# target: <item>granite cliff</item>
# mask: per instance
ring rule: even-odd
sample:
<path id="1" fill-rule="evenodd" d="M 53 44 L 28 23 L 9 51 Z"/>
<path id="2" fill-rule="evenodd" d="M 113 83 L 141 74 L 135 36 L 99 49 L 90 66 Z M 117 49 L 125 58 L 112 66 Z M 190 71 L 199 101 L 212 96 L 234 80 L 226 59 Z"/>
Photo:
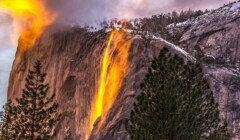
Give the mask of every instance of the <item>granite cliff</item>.
<path id="1" fill-rule="evenodd" d="M 12 69 L 9 87 L 8 98 L 13 99 L 19 96 L 24 85 L 24 80 L 29 69 L 37 59 L 41 60 L 44 65 L 44 70 L 48 73 L 46 80 L 51 86 L 50 92 L 57 92 L 56 101 L 60 104 L 58 112 L 63 115 L 56 127 L 57 131 L 57 139 L 61 140 L 64 136 L 65 127 L 70 127 L 75 139 L 86 139 L 86 130 L 88 125 L 92 102 L 97 89 L 99 77 L 100 74 L 104 50 L 106 47 L 108 38 L 110 33 L 103 31 L 95 32 L 93 33 L 81 28 L 67 28 L 61 30 L 49 29 L 36 43 L 32 48 L 25 52 L 18 51 Z M 160 39 L 144 39 L 138 36 L 132 36 L 131 34 L 124 31 L 118 31 L 121 32 L 125 32 L 124 35 L 126 39 L 131 41 L 128 60 L 129 66 L 116 100 L 109 112 L 105 122 L 98 133 L 92 133 L 90 139 L 127 139 L 127 133 L 124 126 L 125 119 L 129 117 L 135 97 L 140 93 L 139 87 L 154 57 L 158 55 L 160 49 L 165 46 L 168 46 L 170 50 L 189 59 L 193 59 L 180 49 L 178 50 L 171 44 L 169 44 Z"/>
<path id="2" fill-rule="evenodd" d="M 240 2 L 225 5 L 225 6 L 206 14 L 199 17 L 194 21 L 190 23 L 190 28 L 186 31 L 184 33 L 180 40 L 180 46 L 197 58 L 198 61 L 202 64 L 206 77 L 209 81 L 212 90 L 215 94 L 216 100 L 218 101 L 221 113 L 222 118 L 227 121 L 230 132 L 231 137 L 236 139 L 240 138 L 240 96 L 240 31 Z"/>
<path id="3" fill-rule="evenodd" d="M 205 76 L 208 80 L 217 100 L 220 104 L 221 118 L 227 121 L 232 138 L 238 139 L 240 135 L 240 70 L 240 31 L 240 17 L 239 10 L 234 3 L 201 16 L 187 24 L 187 29 L 182 31 L 182 36 L 179 42 L 180 48 L 162 39 L 153 36 L 148 38 L 123 31 L 125 40 L 131 41 L 128 60 L 129 64 L 117 97 L 108 113 L 106 118 L 100 130 L 93 129 L 89 139 L 94 140 L 124 140 L 129 139 L 124 124 L 126 118 L 128 118 L 133 107 L 133 103 L 140 92 L 139 87 L 153 58 L 157 56 L 161 48 L 166 47 L 176 54 L 187 60 L 200 62 L 204 70 Z M 88 120 L 92 106 L 92 102 L 97 90 L 104 50 L 105 50 L 110 33 L 105 31 L 90 32 L 85 29 L 76 27 L 74 28 L 50 28 L 40 37 L 32 48 L 25 52 L 17 51 L 9 82 L 8 99 L 14 99 L 19 96 L 24 85 L 24 80 L 29 68 L 31 68 L 33 64 L 37 59 L 41 60 L 48 75 L 46 80 L 50 83 L 51 91 L 57 94 L 56 100 L 60 106 L 57 112 L 63 114 L 56 127 L 57 131 L 57 135 L 56 139 L 61 140 L 64 136 L 64 131 L 66 127 L 70 127 L 75 140 L 86 139 L 86 130 L 88 126 Z M 97 126 L 100 118 L 93 124 Z"/>

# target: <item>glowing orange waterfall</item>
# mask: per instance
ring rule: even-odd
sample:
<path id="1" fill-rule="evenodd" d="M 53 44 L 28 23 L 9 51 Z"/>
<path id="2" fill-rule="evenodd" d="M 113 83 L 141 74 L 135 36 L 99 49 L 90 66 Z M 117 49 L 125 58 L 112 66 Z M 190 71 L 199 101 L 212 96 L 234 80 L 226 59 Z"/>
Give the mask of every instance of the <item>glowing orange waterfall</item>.
<path id="1" fill-rule="evenodd" d="M 19 50 L 24 51 L 31 47 L 35 42 L 37 38 L 41 35 L 45 27 L 49 25 L 54 21 L 56 17 L 55 13 L 49 11 L 42 0 L 1 0 L 0 3 L 0 10 L 2 10 L 9 14 L 13 18 L 13 22 L 14 30 L 12 34 L 12 38 L 14 38 L 14 40 L 19 38 L 19 35 L 21 35 L 19 41 Z"/>
<path id="2" fill-rule="evenodd" d="M 124 34 L 125 33 L 123 30 L 117 31 L 118 30 L 113 30 L 110 36 L 103 56 L 100 77 L 99 82 L 98 89 L 93 102 L 92 103 L 92 107 L 90 117 L 89 126 L 87 127 L 86 138 L 87 139 L 91 132 L 93 128 L 94 123 L 100 116 L 100 119 L 97 125 L 96 132 L 98 132 L 105 120 L 108 112 L 114 103 L 118 94 L 127 71 L 128 65 L 128 52 L 130 47 L 131 41 L 132 40 L 126 40 Z"/>

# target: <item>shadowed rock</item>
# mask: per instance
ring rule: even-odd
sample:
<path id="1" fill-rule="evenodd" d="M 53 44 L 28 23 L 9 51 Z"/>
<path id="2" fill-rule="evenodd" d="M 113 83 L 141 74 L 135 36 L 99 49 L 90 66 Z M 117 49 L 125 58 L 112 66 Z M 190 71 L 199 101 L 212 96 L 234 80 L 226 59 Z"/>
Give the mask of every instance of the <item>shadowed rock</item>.
<path id="1" fill-rule="evenodd" d="M 200 61 L 204 69 L 204 72 L 206 77 L 210 83 L 211 88 L 214 93 L 217 100 L 218 101 L 222 119 L 228 122 L 228 125 L 230 132 L 231 137 L 238 139 L 240 138 L 240 120 L 239 116 L 240 94 L 240 32 L 240 9 L 231 9 L 232 5 L 230 4 L 198 18 L 197 21 L 192 24 L 190 29 L 185 32 L 180 41 L 180 46 L 197 58 L 198 61 Z"/>

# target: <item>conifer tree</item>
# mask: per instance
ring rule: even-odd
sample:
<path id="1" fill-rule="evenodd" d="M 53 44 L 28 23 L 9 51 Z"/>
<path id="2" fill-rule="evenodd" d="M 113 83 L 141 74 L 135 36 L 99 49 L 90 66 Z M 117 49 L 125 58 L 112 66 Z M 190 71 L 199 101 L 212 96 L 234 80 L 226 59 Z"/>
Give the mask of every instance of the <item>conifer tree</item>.
<path id="1" fill-rule="evenodd" d="M 3 111 L 0 111 L 0 127 L 2 125 L 3 117 Z"/>
<path id="2" fill-rule="evenodd" d="M 16 133 L 13 128 L 14 128 L 14 123 L 16 116 L 18 112 L 17 113 L 16 108 L 10 99 L 9 101 L 8 99 L 8 101 L 4 107 L 2 108 L 4 108 L 4 112 L 2 113 L 1 124 L 1 134 L 0 139 L 3 140 L 14 140 L 16 137 Z"/>
<path id="3" fill-rule="evenodd" d="M 0 118 L 2 122 L 3 115 L 3 111 L 0 111 Z"/>
<path id="4" fill-rule="evenodd" d="M 17 138 L 15 139 L 37 140 L 45 140 L 52 139 L 54 135 L 53 127 L 60 117 L 56 115 L 56 110 L 58 106 L 59 105 L 55 102 L 54 101 L 55 93 L 51 95 L 48 94 L 49 88 L 49 84 L 45 84 L 45 78 L 47 74 L 42 71 L 42 66 L 40 62 L 41 61 L 37 61 L 34 66 L 33 70 L 29 70 L 28 74 L 25 80 L 26 81 L 25 88 L 26 89 L 23 89 L 21 98 L 17 98 L 17 105 L 16 107 L 18 111 L 19 112 L 15 121 L 15 125 L 14 130 L 16 130 Z"/>
<path id="5" fill-rule="evenodd" d="M 154 60 L 144 81 L 141 85 L 142 92 L 138 98 L 138 102 L 134 104 L 134 110 L 132 111 L 130 121 L 127 121 L 127 129 L 132 140 L 206 140 L 228 140 L 229 137 L 226 125 L 223 125 L 219 117 L 218 105 L 215 101 L 212 93 L 207 82 L 203 77 L 200 65 L 189 62 L 186 64 L 183 59 L 170 53 L 166 47 L 160 51 L 159 57 Z"/>

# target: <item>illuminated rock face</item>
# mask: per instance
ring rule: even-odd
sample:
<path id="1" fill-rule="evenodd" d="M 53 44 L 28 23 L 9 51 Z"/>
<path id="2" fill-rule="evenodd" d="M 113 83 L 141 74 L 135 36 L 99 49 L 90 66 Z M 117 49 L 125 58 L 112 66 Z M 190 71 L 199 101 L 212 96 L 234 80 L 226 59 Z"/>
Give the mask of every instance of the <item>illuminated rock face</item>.
<path id="1" fill-rule="evenodd" d="M 20 51 L 17 52 L 10 78 L 8 97 L 14 99 L 19 96 L 24 84 L 26 75 L 29 69 L 37 59 L 41 60 L 48 75 L 46 80 L 50 83 L 51 92 L 55 91 L 57 95 L 56 100 L 59 104 L 58 113 L 62 113 L 62 118 L 56 127 L 57 131 L 57 140 L 63 140 L 65 127 L 70 127 L 72 131 L 74 139 L 86 139 L 86 130 L 88 125 L 92 102 L 98 89 L 100 75 L 102 66 L 101 65 L 107 43 L 110 33 L 100 31 L 92 33 L 80 28 L 57 28 L 57 30 L 51 29 L 44 33 L 42 37 L 38 39 L 34 47 L 22 54 Z M 228 122 L 232 138 L 239 136 L 240 110 L 240 47 L 239 43 L 240 39 L 240 18 L 236 17 L 227 17 L 215 16 L 213 20 L 206 18 L 198 19 L 198 22 L 193 23 L 189 29 L 183 35 L 180 42 L 180 46 L 193 55 L 201 64 L 204 70 L 205 77 L 207 78 L 219 104 L 222 118 Z M 173 52 L 186 59 L 190 57 L 185 55 L 187 54 L 178 48 L 162 40 L 140 38 L 134 36 L 129 51 L 128 68 L 115 102 L 109 110 L 100 130 L 96 132 L 96 127 L 93 128 L 93 132 L 90 136 L 90 140 L 125 140 L 129 139 L 125 127 L 125 119 L 129 117 L 136 97 L 140 92 L 140 85 L 154 57 L 156 57 L 162 47 L 167 47 Z M 95 127 L 99 122 L 100 118 L 95 121 Z"/>
<path id="2" fill-rule="evenodd" d="M 46 81 L 50 83 L 50 92 L 57 92 L 56 101 L 60 104 L 58 111 L 62 116 L 56 127 L 57 131 L 57 139 L 59 140 L 63 139 L 65 127 L 70 127 L 75 139 L 86 139 L 86 129 L 88 126 L 91 109 L 91 104 L 98 89 L 99 80 L 101 71 L 101 64 L 109 36 L 109 33 L 99 31 L 95 33 L 87 32 L 86 30 L 78 28 L 67 28 L 58 31 L 50 29 L 41 37 L 31 49 L 24 53 L 17 52 L 10 78 L 8 97 L 13 100 L 20 95 L 25 82 L 25 78 L 28 71 L 33 65 L 33 64 L 38 58 L 43 64 L 43 68 L 47 73 Z M 91 139 L 127 139 L 127 133 L 125 130 L 125 119 L 129 117 L 135 97 L 140 93 L 139 88 L 140 84 L 143 80 L 144 76 L 154 57 L 157 57 L 160 49 L 164 46 L 165 42 L 154 40 L 149 40 L 138 38 L 132 38 L 132 42 L 129 50 L 128 63 L 128 67 L 116 100 L 113 105 L 103 123 L 101 128 L 98 133 L 92 133 Z M 96 120 L 96 125 L 98 124 Z"/>

